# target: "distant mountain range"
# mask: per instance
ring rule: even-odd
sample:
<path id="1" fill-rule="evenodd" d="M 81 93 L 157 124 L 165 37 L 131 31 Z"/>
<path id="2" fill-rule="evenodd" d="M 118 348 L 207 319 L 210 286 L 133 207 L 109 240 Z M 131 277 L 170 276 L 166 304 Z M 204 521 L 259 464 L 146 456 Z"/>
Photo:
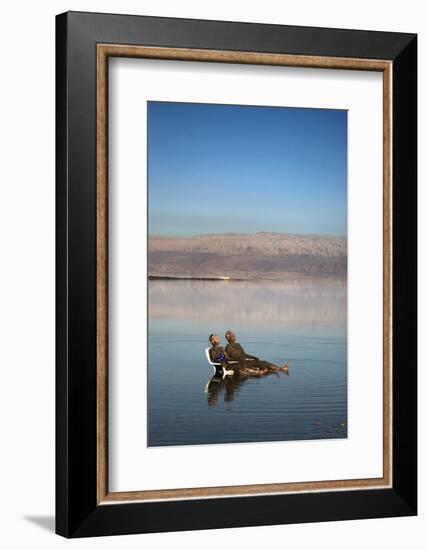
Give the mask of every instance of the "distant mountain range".
<path id="1" fill-rule="evenodd" d="M 251 234 L 241 234 L 231 233 L 202 235 L 189 237 L 177 237 L 153 236 L 149 237 L 149 278 L 201 278 L 262 279 L 292 279 L 322 277 L 345 278 L 347 271 L 347 241 L 345 237 L 319 235 L 308 235 L 263 232 Z"/>

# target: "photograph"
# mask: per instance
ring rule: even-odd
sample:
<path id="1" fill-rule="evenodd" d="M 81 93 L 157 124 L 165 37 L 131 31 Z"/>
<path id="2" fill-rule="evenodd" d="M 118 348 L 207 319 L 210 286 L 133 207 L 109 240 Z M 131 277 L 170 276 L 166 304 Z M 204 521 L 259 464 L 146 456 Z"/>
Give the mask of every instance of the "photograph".
<path id="1" fill-rule="evenodd" d="M 335 439 L 348 438 L 347 317 L 347 281 L 348 111 L 341 109 L 155 101 L 147 101 L 147 333 L 147 430 L 149 447 Z"/>
<path id="2" fill-rule="evenodd" d="M 428 545 L 428 476 L 424 474 L 428 431 L 427 382 L 427 309 L 428 195 L 424 177 L 423 130 L 428 129 L 428 109 L 420 109 L 428 64 L 428 20 L 421 2 L 288 2 L 107 1 L 86 2 L 4 2 L 0 38 L 3 42 L 0 131 L 3 147 L 0 192 L 0 276 L 1 452 L 0 547 L 6 550 L 74 550 L 121 550 L 211 550 L 275 548 L 359 550 L 380 544 L 388 550 L 419 550 Z"/>

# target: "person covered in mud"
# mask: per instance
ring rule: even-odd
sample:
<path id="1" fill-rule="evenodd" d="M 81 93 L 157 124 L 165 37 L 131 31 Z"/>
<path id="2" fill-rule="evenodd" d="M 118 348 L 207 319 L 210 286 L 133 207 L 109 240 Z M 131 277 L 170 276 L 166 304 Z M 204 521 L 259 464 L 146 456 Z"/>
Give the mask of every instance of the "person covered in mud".
<path id="1" fill-rule="evenodd" d="M 267 373 L 253 365 L 250 365 L 244 358 L 243 360 L 237 359 L 232 359 L 226 351 L 220 344 L 220 337 L 216 334 L 211 334 L 209 337 L 209 341 L 212 347 L 210 348 L 209 353 L 210 358 L 213 363 L 221 363 L 228 370 L 232 370 L 234 374 L 238 374 L 241 376 L 260 376 Z"/>
<path id="2" fill-rule="evenodd" d="M 264 360 L 262 360 L 255 356 L 247 354 L 241 345 L 241 344 L 236 341 L 236 335 L 234 331 L 230 330 L 225 332 L 225 337 L 229 343 L 226 346 L 225 351 L 226 355 L 233 361 L 238 361 L 245 364 L 246 363 L 252 367 L 260 370 L 265 374 L 272 372 L 277 372 L 282 371 L 288 374 L 289 370 L 289 366 L 288 363 L 280 367 L 274 364 Z"/>

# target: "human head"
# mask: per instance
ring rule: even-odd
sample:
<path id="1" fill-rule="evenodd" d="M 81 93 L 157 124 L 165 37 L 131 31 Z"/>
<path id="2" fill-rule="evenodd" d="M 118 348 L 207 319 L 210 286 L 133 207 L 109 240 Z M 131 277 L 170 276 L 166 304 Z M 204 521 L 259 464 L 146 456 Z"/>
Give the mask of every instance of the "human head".
<path id="1" fill-rule="evenodd" d="M 236 341 L 236 335 L 234 331 L 232 330 L 227 330 L 225 334 L 225 338 L 226 338 L 228 342 L 233 343 Z"/>
<path id="2" fill-rule="evenodd" d="M 220 344 L 220 337 L 216 334 L 211 334 L 208 339 L 212 346 L 216 346 Z"/>

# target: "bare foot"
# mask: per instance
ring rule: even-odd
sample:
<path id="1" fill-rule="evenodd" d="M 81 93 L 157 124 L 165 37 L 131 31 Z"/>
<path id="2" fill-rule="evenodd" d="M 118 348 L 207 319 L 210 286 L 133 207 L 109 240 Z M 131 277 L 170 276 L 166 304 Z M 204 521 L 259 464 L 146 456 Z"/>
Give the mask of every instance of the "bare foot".
<path id="1" fill-rule="evenodd" d="M 284 365 L 281 369 L 282 370 L 285 372 L 288 372 L 289 368 L 289 364 L 288 363 Z"/>

